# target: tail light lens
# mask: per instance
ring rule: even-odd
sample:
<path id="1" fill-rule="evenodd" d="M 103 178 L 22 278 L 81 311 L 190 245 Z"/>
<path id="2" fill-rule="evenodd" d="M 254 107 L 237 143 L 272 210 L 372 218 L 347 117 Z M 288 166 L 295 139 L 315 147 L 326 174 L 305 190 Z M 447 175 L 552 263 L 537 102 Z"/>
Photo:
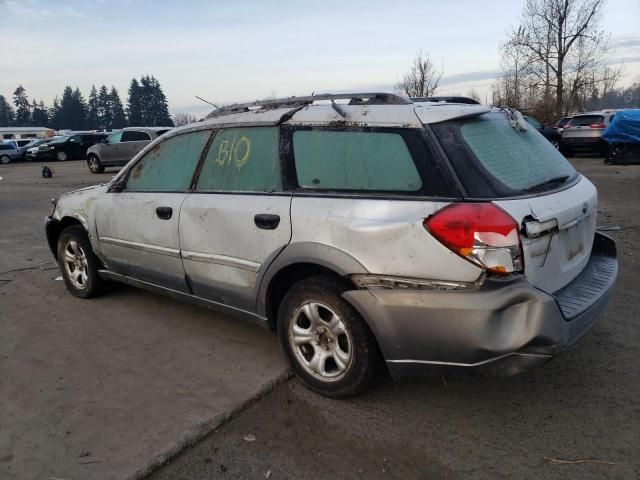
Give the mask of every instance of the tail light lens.
<path id="1" fill-rule="evenodd" d="M 564 127 L 561 127 L 566 130 L 567 129 L 571 128 L 571 125 L 567 124 L 565 126 L 564 124 Z"/>
<path id="2" fill-rule="evenodd" d="M 595 123 L 590 125 L 590 128 L 598 129 L 602 129 L 606 128 L 605 124 L 603 123 Z"/>
<path id="3" fill-rule="evenodd" d="M 485 269 L 489 272 L 499 275 L 505 275 L 524 271 L 523 258 L 517 222 L 505 212 L 491 203 L 470 203 L 466 204 L 451 204 L 423 221 L 424 226 L 431 235 L 448 248 L 460 256 Z"/>

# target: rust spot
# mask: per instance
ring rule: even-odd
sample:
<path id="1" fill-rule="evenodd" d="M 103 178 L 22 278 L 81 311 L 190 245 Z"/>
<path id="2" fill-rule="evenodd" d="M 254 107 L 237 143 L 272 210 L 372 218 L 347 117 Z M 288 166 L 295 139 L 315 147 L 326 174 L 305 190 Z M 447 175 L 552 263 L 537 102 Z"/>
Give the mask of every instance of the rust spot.
<path id="1" fill-rule="evenodd" d="M 132 174 L 132 178 L 135 179 L 139 179 L 140 176 L 143 169 L 143 163 L 138 163 L 133 170 Z"/>

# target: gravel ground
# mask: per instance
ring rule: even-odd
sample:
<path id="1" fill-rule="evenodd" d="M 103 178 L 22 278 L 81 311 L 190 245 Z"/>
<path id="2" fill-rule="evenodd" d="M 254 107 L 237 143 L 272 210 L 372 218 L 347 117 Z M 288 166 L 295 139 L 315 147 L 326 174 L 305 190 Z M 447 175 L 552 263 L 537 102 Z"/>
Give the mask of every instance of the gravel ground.
<path id="1" fill-rule="evenodd" d="M 605 166 L 599 158 L 577 158 L 572 162 L 598 186 L 600 194 L 599 224 L 619 225 L 622 230 L 610 232 L 617 240 L 621 266 L 619 280 L 609 312 L 576 347 L 539 370 L 514 378 L 435 378 L 394 382 L 386 380 L 360 398 L 335 402 L 309 392 L 294 378 L 216 430 L 201 442 L 149 476 L 147 480 L 165 480 L 217 478 L 309 478 L 417 478 L 622 479 L 632 479 L 640 477 L 640 329 L 638 325 L 640 294 L 637 288 L 640 271 L 640 203 L 640 166 Z"/>

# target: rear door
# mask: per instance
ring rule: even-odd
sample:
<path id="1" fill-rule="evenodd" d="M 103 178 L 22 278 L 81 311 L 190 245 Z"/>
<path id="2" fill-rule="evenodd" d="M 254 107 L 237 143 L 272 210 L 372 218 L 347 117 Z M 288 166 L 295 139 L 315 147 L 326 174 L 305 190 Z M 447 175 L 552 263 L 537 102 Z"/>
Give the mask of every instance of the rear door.
<path id="1" fill-rule="evenodd" d="M 589 259 L 595 233 L 597 205 L 597 191 L 590 181 L 578 174 L 567 160 L 542 136 L 532 128 L 522 131 L 512 128 L 504 112 L 493 112 L 471 119 L 454 122 L 445 122 L 431 126 L 446 152 L 467 192 L 467 196 L 477 200 L 491 201 L 511 215 L 522 228 L 521 239 L 524 256 L 525 275 L 532 284 L 548 292 L 554 292 L 566 285 L 581 272 Z"/>
<path id="2" fill-rule="evenodd" d="M 98 198 L 96 208 L 96 224 L 101 250 L 106 259 L 109 268 L 121 274 L 183 292 L 188 292 L 180 251 L 179 227 L 180 209 L 191 186 L 195 169 L 205 145 L 210 136 L 211 131 L 197 131 L 179 135 L 169 138 L 147 153 L 131 168 L 123 191 L 109 193 Z"/>
<path id="3" fill-rule="evenodd" d="M 204 298 L 252 312 L 255 306 L 258 273 L 267 267 L 289 242 L 291 237 L 290 207 L 291 195 L 283 191 L 280 168 L 278 127 L 249 127 L 220 130 L 216 135 L 204 161 L 194 192 L 189 194 L 182 207 L 180 218 L 180 238 L 184 268 L 194 293 Z"/>

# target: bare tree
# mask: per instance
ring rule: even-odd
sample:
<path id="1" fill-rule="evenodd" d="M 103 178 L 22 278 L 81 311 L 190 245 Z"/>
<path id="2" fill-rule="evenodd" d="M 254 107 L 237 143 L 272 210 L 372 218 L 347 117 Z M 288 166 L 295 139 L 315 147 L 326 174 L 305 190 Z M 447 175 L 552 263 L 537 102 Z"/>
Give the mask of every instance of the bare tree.
<path id="1" fill-rule="evenodd" d="M 584 63 L 586 51 L 595 56 L 607 48 L 604 34 L 599 25 L 605 0 L 526 0 L 520 25 L 515 29 L 507 43 L 513 47 L 521 48 L 527 54 L 534 68 L 533 73 L 538 76 L 545 96 L 550 97 L 553 91 L 555 98 L 555 115 L 560 116 L 567 111 L 572 102 L 567 102 L 566 96 L 571 97 L 571 85 L 567 85 L 570 77 L 578 74 L 577 69 L 580 68 L 579 76 L 584 76 L 587 71 L 603 67 L 602 62 Z"/>
<path id="2" fill-rule="evenodd" d="M 467 92 L 466 96 L 475 100 L 478 102 L 480 102 L 481 101 L 480 96 L 476 90 L 472 88 Z"/>
<path id="3" fill-rule="evenodd" d="M 428 54 L 418 50 L 411 67 L 400 79 L 395 86 L 396 91 L 409 97 L 425 97 L 434 95 L 438 88 L 443 72 L 436 69 L 431 60 Z"/>
<path id="4" fill-rule="evenodd" d="M 177 127 L 189 124 L 197 121 L 196 117 L 190 114 L 184 113 L 175 113 L 173 116 L 173 121 L 176 127 Z"/>

